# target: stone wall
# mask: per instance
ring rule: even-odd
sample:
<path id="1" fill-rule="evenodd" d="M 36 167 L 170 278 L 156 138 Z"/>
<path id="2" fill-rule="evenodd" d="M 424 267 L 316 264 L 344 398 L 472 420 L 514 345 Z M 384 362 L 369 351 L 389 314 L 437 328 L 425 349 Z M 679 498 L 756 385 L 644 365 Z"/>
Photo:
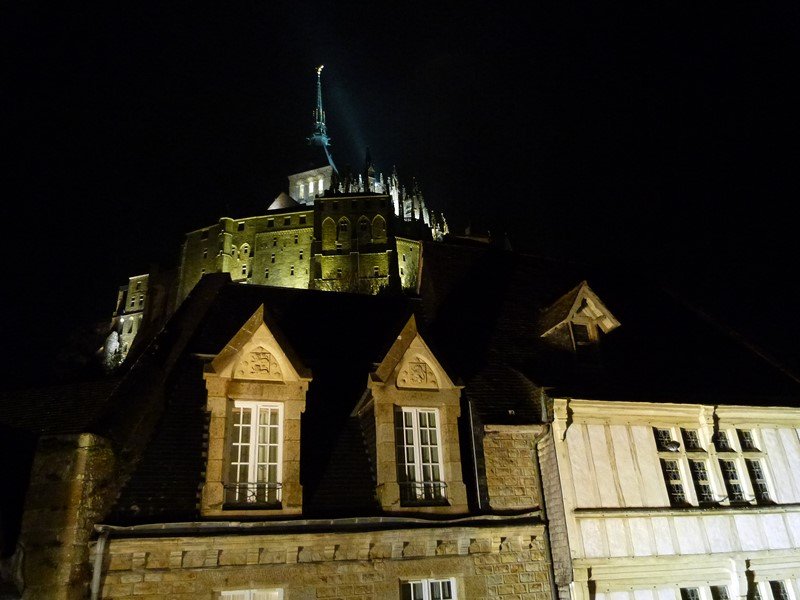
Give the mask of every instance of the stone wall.
<path id="1" fill-rule="evenodd" d="M 491 507 L 495 510 L 524 509 L 540 506 L 538 477 L 536 463 L 535 437 L 541 430 L 541 426 L 513 426 L 487 425 L 484 429 L 483 445 L 488 493 Z"/>
<path id="2" fill-rule="evenodd" d="M 398 270 L 398 274 L 400 278 L 402 289 L 416 291 L 419 281 L 420 255 L 422 248 L 422 244 L 418 241 L 401 238 L 397 237 L 396 241 Z"/>
<path id="3" fill-rule="evenodd" d="M 44 438 L 40 440 L 34 460 L 24 513 L 18 558 L 21 562 L 25 599 L 74 600 L 85 598 L 87 593 L 88 569 L 88 544 L 93 524 L 102 512 L 108 493 L 104 493 L 114 466 L 113 452 L 105 439 L 90 434 L 80 434 Z"/>
<path id="4" fill-rule="evenodd" d="M 543 540 L 544 530 L 541 525 L 510 525 L 490 527 L 446 527 L 349 533 L 298 534 L 120 539 L 111 539 L 107 545 L 102 582 L 102 598 L 168 598 L 178 600 L 217 598 L 222 590 L 262 588 L 284 588 L 284 600 L 399 598 L 401 582 L 421 578 L 454 578 L 459 599 L 493 598 L 551 600 Z"/>

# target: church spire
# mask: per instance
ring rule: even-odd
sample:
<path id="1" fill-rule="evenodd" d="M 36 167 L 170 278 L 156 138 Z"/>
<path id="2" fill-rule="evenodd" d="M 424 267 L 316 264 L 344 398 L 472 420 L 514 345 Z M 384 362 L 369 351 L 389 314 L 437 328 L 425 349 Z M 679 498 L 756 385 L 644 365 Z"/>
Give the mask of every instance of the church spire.
<path id="1" fill-rule="evenodd" d="M 313 132 L 307 139 L 308 144 L 322 147 L 325 152 L 328 161 L 332 168 L 337 171 L 329 151 L 330 139 L 327 133 L 325 114 L 322 103 L 322 94 L 321 75 L 324 65 L 320 65 L 316 70 L 317 74 L 317 82 L 316 107 L 313 113 L 315 122 Z"/>

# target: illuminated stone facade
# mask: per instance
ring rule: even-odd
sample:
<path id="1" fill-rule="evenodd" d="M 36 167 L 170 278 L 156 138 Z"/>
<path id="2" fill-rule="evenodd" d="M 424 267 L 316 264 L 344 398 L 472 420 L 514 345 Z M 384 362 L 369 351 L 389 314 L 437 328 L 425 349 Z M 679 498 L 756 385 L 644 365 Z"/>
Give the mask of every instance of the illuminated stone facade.
<path id="1" fill-rule="evenodd" d="M 218 224 L 187 234 L 181 257 L 178 302 L 182 301 L 205 273 L 228 272 L 234 282 L 329 291 L 342 291 L 373 294 L 390 290 L 416 291 L 419 276 L 421 244 L 419 239 L 397 236 L 396 229 L 410 229 L 394 215 L 391 196 L 364 192 L 317 197 L 312 205 L 296 204 L 292 207 L 269 210 L 266 215 L 235 220 L 223 217 Z"/>

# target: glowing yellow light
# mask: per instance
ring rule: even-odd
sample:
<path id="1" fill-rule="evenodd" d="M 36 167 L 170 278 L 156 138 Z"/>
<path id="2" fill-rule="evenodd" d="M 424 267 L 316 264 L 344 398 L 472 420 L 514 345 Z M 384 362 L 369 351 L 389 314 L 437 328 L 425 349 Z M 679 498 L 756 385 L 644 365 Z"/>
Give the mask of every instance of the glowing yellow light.
<path id="1" fill-rule="evenodd" d="M 320 65 L 317 69 L 317 73 L 319 76 L 321 72 L 324 67 L 324 65 Z"/>

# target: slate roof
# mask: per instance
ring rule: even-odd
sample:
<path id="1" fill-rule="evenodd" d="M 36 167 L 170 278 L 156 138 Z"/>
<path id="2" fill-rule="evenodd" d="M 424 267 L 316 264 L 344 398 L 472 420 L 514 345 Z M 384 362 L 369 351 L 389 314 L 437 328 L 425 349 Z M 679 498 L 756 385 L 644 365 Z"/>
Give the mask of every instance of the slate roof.
<path id="1" fill-rule="evenodd" d="M 221 288 L 210 308 L 195 325 L 194 333 L 166 386 L 164 415 L 137 468 L 123 489 L 109 523 L 151 522 L 155 520 L 197 520 L 198 493 L 202 483 L 206 445 L 205 386 L 202 376 L 202 357 L 218 353 L 262 303 L 279 333 L 288 340 L 301 362 L 313 372 L 301 425 L 301 482 L 304 487 L 304 515 L 373 514 L 378 510 L 374 500 L 375 483 L 359 424 L 349 416 L 366 387 L 368 372 L 385 354 L 419 302 L 403 297 L 379 297 L 231 284 Z"/>
<path id="2" fill-rule="evenodd" d="M 434 339 L 468 387 L 491 358 L 517 370 L 537 385 L 545 387 L 551 395 L 579 398 L 776 405 L 798 405 L 800 385 L 698 311 L 692 309 L 652 282 L 628 273 L 577 264 L 566 264 L 546 259 L 487 248 L 460 247 L 447 244 L 426 243 L 423 250 L 424 268 L 421 295 Z M 601 338 L 597 353 L 580 357 L 547 345 L 539 336 L 542 311 L 562 299 L 584 279 L 622 325 Z M 467 335 L 475 344 L 464 344 Z"/>
<path id="3" fill-rule="evenodd" d="M 465 385 L 464 396 L 480 424 L 526 424 L 542 422 L 541 389 L 551 396 L 602 399 L 759 404 L 797 406 L 799 385 L 701 315 L 656 286 L 625 274 L 512 253 L 485 246 L 425 243 L 420 297 L 357 295 L 234 284 L 224 275 L 205 276 L 161 332 L 141 353 L 121 382 L 111 381 L 29 391 L 23 396 L 2 396 L 3 420 L 47 432 L 92 430 L 120 441 L 131 461 L 117 503 L 104 523 L 123 524 L 198 520 L 198 494 L 203 480 L 208 427 L 202 371 L 205 359 L 218 353 L 262 303 L 269 318 L 313 375 L 301 424 L 301 481 L 304 491 L 304 517 L 365 516 L 377 514 L 373 466 L 359 422 L 349 415 L 366 388 L 368 372 L 382 359 L 411 315 L 416 315 L 420 333 L 453 380 Z M 547 345 L 539 335 L 543 308 L 550 307 L 584 279 L 622 325 L 602 338 L 597 353 L 579 357 Z M 469 453 L 464 451 L 464 470 L 469 471 Z"/>
<path id="4" fill-rule="evenodd" d="M 102 410 L 109 396 L 119 383 L 117 377 L 104 380 L 68 383 L 36 388 L 3 391 L 0 395 L 0 424 L 37 435 L 57 433 L 83 433 Z"/>

